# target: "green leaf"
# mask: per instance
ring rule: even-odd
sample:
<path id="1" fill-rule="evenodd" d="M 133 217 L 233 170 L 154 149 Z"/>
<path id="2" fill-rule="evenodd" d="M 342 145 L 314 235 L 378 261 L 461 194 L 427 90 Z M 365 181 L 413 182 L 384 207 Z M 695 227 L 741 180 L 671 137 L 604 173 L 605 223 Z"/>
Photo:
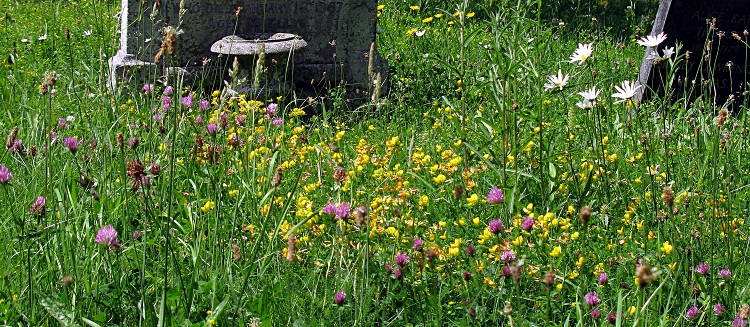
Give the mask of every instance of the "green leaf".
<path id="1" fill-rule="evenodd" d="M 50 296 L 43 296 L 39 300 L 40 305 L 54 318 L 63 326 L 78 326 L 74 322 L 75 316 L 72 310 L 65 308 L 63 304 L 58 301 Z"/>

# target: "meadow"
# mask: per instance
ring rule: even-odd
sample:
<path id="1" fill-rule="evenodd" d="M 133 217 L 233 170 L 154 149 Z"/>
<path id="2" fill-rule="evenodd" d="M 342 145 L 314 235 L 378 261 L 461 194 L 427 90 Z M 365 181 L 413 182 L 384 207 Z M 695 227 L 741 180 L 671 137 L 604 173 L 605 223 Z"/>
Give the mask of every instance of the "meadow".
<path id="1" fill-rule="evenodd" d="M 0 133 L 6 141 L 0 152 L 0 325 L 13 326 L 619 326 L 747 326 L 750 294 L 748 255 L 750 240 L 744 218 L 750 208 L 746 92 L 731 101 L 716 103 L 711 76 L 697 83 L 673 77 L 686 67 L 684 50 L 661 51 L 652 58 L 664 72 L 660 93 L 636 82 L 643 53 L 666 37 L 647 36 L 657 4 L 653 1 L 423 1 L 383 0 L 378 7 L 378 50 L 389 62 L 388 91 L 361 103 L 347 102 L 346 90 L 335 83 L 316 97 L 299 99 L 286 95 L 264 101 L 226 87 L 208 90 L 173 79 L 107 88 L 107 59 L 117 51 L 117 1 L 0 0 L 0 48 L 4 57 L 0 73 Z M 720 40 L 719 30 L 710 30 L 705 42 Z M 632 101 L 637 89 L 644 91 L 644 101 Z M 747 45 L 748 35 L 736 35 Z"/>

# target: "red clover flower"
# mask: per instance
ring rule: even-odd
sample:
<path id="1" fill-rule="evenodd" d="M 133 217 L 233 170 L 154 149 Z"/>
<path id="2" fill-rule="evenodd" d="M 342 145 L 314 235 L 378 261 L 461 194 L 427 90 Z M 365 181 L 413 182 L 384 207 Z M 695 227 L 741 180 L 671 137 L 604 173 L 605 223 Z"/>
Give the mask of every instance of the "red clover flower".
<path id="1" fill-rule="evenodd" d="M 725 311 L 722 304 L 719 302 L 713 307 L 713 311 L 715 316 L 719 316 L 723 314 Z"/>
<path id="2" fill-rule="evenodd" d="M 346 202 L 341 202 L 335 209 L 335 218 L 338 219 L 344 219 L 349 218 L 351 209 L 350 205 Z"/>
<path id="3" fill-rule="evenodd" d="M 13 176 L 9 171 L 5 165 L 0 164 L 0 184 L 4 185 L 9 183 Z"/>
<path id="4" fill-rule="evenodd" d="M 493 187 L 490 191 L 487 197 L 487 202 L 490 204 L 495 204 L 502 203 L 505 201 L 505 197 L 503 194 L 502 189 L 495 187 Z"/>
<path id="5" fill-rule="evenodd" d="M 75 137 L 66 137 L 64 142 L 64 146 L 68 148 L 71 152 L 71 153 L 75 155 L 78 149 L 79 145 L 79 143 Z"/>
<path id="6" fill-rule="evenodd" d="M 334 297 L 334 304 L 335 302 L 338 306 L 342 306 L 344 303 L 346 299 L 346 294 L 343 290 L 339 290 L 339 291 Z"/>
<path id="7" fill-rule="evenodd" d="M 414 241 L 413 248 L 414 250 L 418 250 L 422 247 L 423 243 L 422 239 L 420 238 L 419 238 Z"/>
<path id="8" fill-rule="evenodd" d="M 695 267 L 695 272 L 696 272 L 701 275 L 705 275 L 708 272 L 709 268 L 705 263 L 700 263 L 699 265 Z"/>
<path id="9" fill-rule="evenodd" d="M 501 232 L 503 228 L 503 224 L 501 220 L 499 219 L 495 220 L 490 221 L 488 228 L 490 232 L 496 235 Z"/>
<path id="10" fill-rule="evenodd" d="M 43 217 L 45 214 L 45 205 L 46 201 L 44 197 L 42 196 L 38 196 L 36 200 L 31 205 L 29 211 L 29 215 L 39 217 Z"/>
<path id="11" fill-rule="evenodd" d="M 698 314 L 698 308 L 695 306 L 691 306 L 686 312 L 685 316 L 687 320 L 691 320 L 697 316 Z"/>
<path id="12" fill-rule="evenodd" d="M 585 302 L 588 306 L 592 307 L 597 305 L 601 302 L 599 298 L 598 297 L 597 293 L 592 291 L 593 292 L 590 292 L 584 296 Z"/>
<path id="13" fill-rule="evenodd" d="M 409 257 L 407 254 L 403 253 L 398 253 L 395 258 L 396 263 L 400 266 L 403 267 L 409 261 Z"/>
<path id="14" fill-rule="evenodd" d="M 121 246 L 117 237 L 118 235 L 117 231 L 110 225 L 101 228 L 96 235 L 95 242 L 103 245 L 107 245 L 110 251 L 112 251 L 116 248 L 120 248 Z"/>
<path id="15" fill-rule="evenodd" d="M 530 216 L 526 216 L 523 221 L 521 226 L 526 232 L 530 231 L 534 224 L 534 219 L 529 217 Z"/>

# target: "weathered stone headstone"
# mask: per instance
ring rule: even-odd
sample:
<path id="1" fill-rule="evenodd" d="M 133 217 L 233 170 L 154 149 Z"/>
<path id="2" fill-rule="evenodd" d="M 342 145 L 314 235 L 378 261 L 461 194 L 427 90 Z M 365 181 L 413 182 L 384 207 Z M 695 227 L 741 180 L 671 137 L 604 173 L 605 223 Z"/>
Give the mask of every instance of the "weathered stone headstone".
<path id="1" fill-rule="evenodd" d="M 212 43 L 233 34 L 247 39 L 260 34 L 288 33 L 299 36 L 306 41 L 306 47 L 294 51 L 288 75 L 297 88 L 320 88 L 320 81 L 326 81 L 335 86 L 341 80 L 345 81 L 348 89 L 364 91 L 358 97 L 367 97 L 366 92 L 371 89 L 372 81 L 377 72 L 384 78 L 387 72 L 386 62 L 375 52 L 371 63 L 368 55 L 376 36 L 377 0 L 181 0 L 122 0 L 120 49 L 115 57 L 110 59 L 111 81 L 124 75 L 135 75 L 162 74 L 170 67 L 178 67 L 188 72 L 204 72 L 207 66 L 211 72 L 220 71 L 221 77 L 232 63 L 227 64 L 227 56 L 221 57 L 211 51 Z M 164 57 L 158 65 L 153 65 L 154 59 L 162 43 L 164 29 L 169 26 L 176 27 L 181 31 L 176 40 L 174 55 Z"/>
<path id="2" fill-rule="evenodd" d="M 688 83 L 689 89 L 695 80 L 695 92 L 686 96 L 709 92 L 717 105 L 723 105 L 733 93 L 738 101 L 743 91 L 748 90 L 747 82 L 750 82 L 750 70 L 746 57 L 750 52 L 742 41 L 735 39 L 735 35 L 747 42 L 750 38 L 742 33 L 750 29 L 750 0 L 718 0 L 714 1 L 672 0 L 663 30 L 668 36 L 667 40 L 659 46 L 659 55 L 665 47 L 674 47 L 676 40 L 683 44 L 682 51 L 691 51 L 687 63 L 687 75 L 684 69 L 678 70 L 676 78 L 681 78 L 684 83 Z M 650 85 L 657 89 L 665 72 L 657 68 L 650 76 Z M 674 85 L 679 91 L 683 88 L 675 81 Z M 710 42 L 710 50 L 706 50 L 708 42 Z M 711 61 L 704 60 L 708 54 Z M 679 97 L 685 95 L 678 92 Z"/>

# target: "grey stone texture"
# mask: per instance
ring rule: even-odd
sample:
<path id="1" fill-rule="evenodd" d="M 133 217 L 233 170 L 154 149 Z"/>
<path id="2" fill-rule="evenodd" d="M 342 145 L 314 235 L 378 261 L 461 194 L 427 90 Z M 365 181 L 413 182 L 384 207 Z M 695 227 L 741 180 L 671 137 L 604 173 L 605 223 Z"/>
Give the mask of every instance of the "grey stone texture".
<path id="1" fill-rule="evenodd" d="M 169 0 L 122 0 L 120 50 L 110 61 L 112 80 L 127 77 L 133 65 L 139 66 L 151 64 L 163 40 L 162 30 L 167 26 L 178 27 L 181 32 L 177 38 L 174 55 L 165 57 L 160 64 L 162 72 L 170 71 L 168 67 L 178 67 L 182 70 L 189 71 L 201 68 L 207 62 L 224 73 L 231 65 L 230 56 L 213 54 L 210 46 L 229 35 L 251 40 L 260 36 L 281 33 L 296 35 L 306 43 L 305 47 L 293 46 L 293 63 L 287 64 L 293 70 L 289 76 L 297 88 L 304 88 L 321 81 L 330 81 L 329 85 L 337 85 L 341 78 L 345 81 L 349 90 L 369 91 L 374 75 L 379 73 L 384 80 L 387 74 L 387 63 L 375 51 L 372 68 L 373 76 L 368 74 L 370 48 L 376 39 L 377 0 L 185 0 L 181 1 Z M 180 16 L 181 6 L 184 10 Z"/>

